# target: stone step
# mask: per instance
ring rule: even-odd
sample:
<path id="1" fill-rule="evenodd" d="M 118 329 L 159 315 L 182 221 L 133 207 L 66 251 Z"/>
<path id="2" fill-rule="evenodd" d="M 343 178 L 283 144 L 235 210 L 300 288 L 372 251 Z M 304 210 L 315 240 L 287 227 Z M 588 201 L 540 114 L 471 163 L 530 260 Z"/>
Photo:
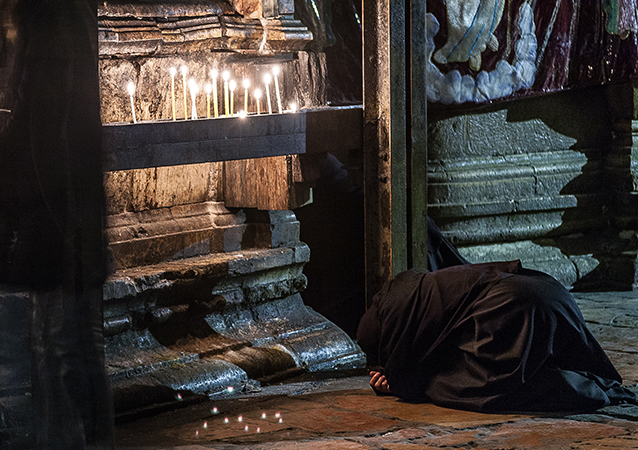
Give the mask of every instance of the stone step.
<path id="1" fill-rule="evenodd" d="M 107 368 L 113 390 L 117 414 L 131 415 L 133 411 L 147 411 L 150 405 L 157 404 L 165 408 L 191 397 L 226 396 L 252 389 L 258 389 L 261 383 L 301 371 L 321 371 L 359 368 L 365 366 L 365 355 L 346 333 L 321 315 L 304 305 L 300 292 L 305 288 L 306 279 L 301 270 L 310 257 L 307 245 L 301 243 L 295 247 L 262 249 L 207 255 L 118 271 L 110 277 L 104 289 L 105 305 L 105 348 Z"/>

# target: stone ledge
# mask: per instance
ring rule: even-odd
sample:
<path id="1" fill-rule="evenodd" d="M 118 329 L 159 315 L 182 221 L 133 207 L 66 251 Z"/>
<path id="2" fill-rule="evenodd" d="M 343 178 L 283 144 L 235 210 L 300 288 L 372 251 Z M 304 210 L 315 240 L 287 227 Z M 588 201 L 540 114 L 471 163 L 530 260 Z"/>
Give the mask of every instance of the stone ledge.
<path id="1" fill-rule="evenodd" d="M 123 412 L 146 407 L 152 403 L 174 402 L 191 395 L 227 396 L 229 385 L 238 392 L 260 384 L 260 380 L 267 380 L 291 373 L 291 368 L 310 371 L 354 369 L 365 366 L 365 357 L 359 348 L 343 331 L 323 317 L 305 306 L 298 293 L 289 297 L 241 309 L 232 308 L 196 317 L 192 315 L 174 327 L 182 336 L 171 335 L 167 325 L 146 330 L 130 330 L 106 340 L 106 353 L 109 373 L 116 401 L 116 411 Z M 183 326 L 187 321 L 191 326 Z"/>
<path id="2" fill-rule="evenodd" d="M 249 250 L 227 253 L 219 253 L 117 271 L 109 277 L 104 287 L 104 299 L 108 302 L 114 300 L 130 298 L 142 294 L 159 293 L 174 288 L 179 284 L 192 283 L 196 281 L 215 281 L 227 276 L 245 275 L 257 272 L 280 267 L 306 263 L 309 259 L 303 257 L 300 262 L 297 253 L 309 257 L 309 252 L 305 244 L 301 244 L 296 248 L 284 248 Z"/>

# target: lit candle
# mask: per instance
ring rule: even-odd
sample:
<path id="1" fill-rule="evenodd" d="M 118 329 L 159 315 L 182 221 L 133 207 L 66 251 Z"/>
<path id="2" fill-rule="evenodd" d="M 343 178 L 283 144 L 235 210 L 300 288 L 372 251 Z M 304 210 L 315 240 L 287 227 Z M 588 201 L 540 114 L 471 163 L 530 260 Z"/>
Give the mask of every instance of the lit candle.
<path id="1" fill-rule="evenodd" d="M 182 66 L 181 68 L 181 72 L 183 81 L 183 91 L 184 111 L 184 118 L 188 120 L 187 111 L 187 96 L 186 89 L 187 91 L 186 79 L 186 75 L 188 70 L 186 66 Z"/>
<path id="2" fill-rule="evenodd" d="M 280 69 L 279 66 L 274 66 L 272 71 L 274 76 L 275 85 L 277 101 L 279 115 L 280 114 L 282 113 L 282 106 L 280 92 L 278 80 L 278 74 L 280 73 Z"/>
<path id="3" fill-rule="evenodd" d="M 132 109 L 133 123 L 137 123 L 135 110 L 134 99 L 135 85 L 132 81 L 130 82 L 129 82 L 127 87 L 130 98 L 131 108 Z"/>
<path id="4" fill-rule="evenodd" d="M 257 106 L 257 112 L 258 116 L 260 114 L 261 100 L 262 93 L 260 89 L 255 89 L 253 95 L 256 100 Z"/>
<path id="5" fill-rule="evenodd" d="M 294 102 L 290 104 L 290 108 L 292 113 L 296 113 L 297 111 L 297 106 L 296 102 Z"/>
<path id="6" fill-rule="evenodd" d="M 213 80 L 213 99 L 214 117 L 218 117 L 218 104 L 217 83 L 218 71 L 217 69 L 213 69 L 212 71 L 211 69 L 211 76 Z"/>
<path id="7" fill-rule="evenodd" d="M 230 115 L 233 116 L 234 114 L 234 91 L 236 88 L 236 83 L 233 79 L 229 82 L 230 96 Z"/>
<path id="8" fill-rule="evenodd" d="M 244 93 L 244 110 L 247 114 L 248 110 L 248 87 L 250 86 L 250 82 L 248 79 L 244 79 L 243 81 Z"/>
<path id="9" fill-rule="evenodd" d="M 210 118 L 210 97 L 212 88 L 210 84 L 208 82 L 205 86 L 205 90 L 207 95 L 207 118 Z"/>
<path id="10" fill-rule="evenodd" d="M 224 93 L 225 111 L 225 115 L 229 117 L 229 86 L 228 82 L 230 75 L 228 71 L 224 71 L 222 74 L 222 77 L 224 81 Z"/>
<path id="11" fill-rule="evenodd" d="M 270 95 L 269 84 L 271 82 L 272 78 L 270 74 L 266 73 L 264 76 L 264 81 L 266 88 L 266 93 L 268 110 L 269 114 L 272 114 L 272 107 Z"/>
<path id="12" fill-rule="evenodd" d="M 194 79 L 192 77 L 189 81 L 189 85 L 191 94 L 191 100 L 192 110 L 191 117 L 193 120 L 198 119 L 198 117 L 196 107 L 196 95 L 198 91 L 198 86 Z"/>
<path id="13" fill-rule="evenodd" d="M 243 118 L 242 119 L 247 117 L 247 114 L 245 110 L 240 110 L 238 114 L 239 118 Z"/>
<path id="14" fill-rule="evenodd" d="M 175 76 L 177 72 L 176 68 L 172 67 L 170 70 L 171 80 L 171 94 L 172 116 L 174 122 L 176 119 L 176 114 L 175 93 Z"/>

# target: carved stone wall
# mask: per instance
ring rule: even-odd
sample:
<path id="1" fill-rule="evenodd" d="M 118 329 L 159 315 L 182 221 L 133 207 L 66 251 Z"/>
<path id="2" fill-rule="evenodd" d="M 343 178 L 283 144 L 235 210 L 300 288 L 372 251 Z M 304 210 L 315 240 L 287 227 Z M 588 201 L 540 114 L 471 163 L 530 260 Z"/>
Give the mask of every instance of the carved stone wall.
<path id="1" fill-rule="evenodd" d="M 429 213 L 466 258 L 473 262 L 496 260 L 522 259 L 524 266 L 550 273 L 567 286 L 630 288 L 634 284 L 635 249 L 635 227 L 620 223 L 616 205 L 631 201 L 633 189 L 630 173 L 629 122 L 613 125 L 619 116 L 617 87 L 609 86 L 560 93 L 486 108 L 431 117 L 429 128 Z M 637 210 L 624 207 L 625 224 L 635 223 Z"/>
<path id="2" fill-rule="evenodd" d="M 111 171 L 105 173 L 107 204 L 106 233 L 114 271 L 104 288 L 104 324 L 108 373 L 114 392 L 116 413 L 123 414 L 153 404 L 168 404 L 193 395 L 229 395 L 228 386 L 239 390 L 299 371 L 358 367 L 366 363 L 364 354 L 340 328 L 305 306 L 300 295 L 308 283 L 302 270 L 311 255 L 308 246 L 299 240 L 299 222 L 289 209 L 309 201 L 309 189 L 303 183 L 298 157 L 294 155 L 244 160 L 170 166 Z M 325 55 L 299 51 L 312 36 L 302 24 L 292 18 L 292 2 L 287 0 L 230 2 L 201 0 L 170 9 L 175 14 L 161 15 L 162 3 L 128 3 L 104 6 L 100 11 L 100 73 L 102 121 L 125 127 L 133 120 L 127 83 L 135 85 L 134 103 L 137 121 L 172 121 L 171 68 L 178 69 L 175 78 L 176 119 L 192 118 L 190 92 L 186 92 L 180 68 L 187 67 L 186 80 L 194 79 L 201 87 L 211 80 L 211 69 L 228 70 L 239 86 L 235 92 L 235 112 L 244 108 L 243 78 L 251 80 L 248 102 L 249 113 L 257 112 L 252 90 L 259 85 L 264 93 L 260 112 L 267 112 L 263 75 L 276 64 L 280 67 L 279 84 L 284 111 L 293 101 L 300 109 L 325 105 Z M 157 126 L 155 140 L 167 143 L 164 151 L 173 152 L 202 142 L 182 142 L 175 132 Z M 195 102 L 199 118 L 206 117 L 207 97 L 199 94 Z M 222 105 L 223 81 L 218 77 L 218 103 Z M 275 114 L 275 85 L 270 86 Z M 212 135 L 223 126 L 206 128 Z M 145 140 L 144 133 L 136 133 L 136 139 Z M 295 145 L 282 138 L 281 145 Z M 243 139 L 246 146 L 255 140 Z M 197 124 L 206 127 L 206 119 Z M 276 136 L 278 130 L 266 130 Z M 230 117 L 222 120 L 244 120 Z"/>

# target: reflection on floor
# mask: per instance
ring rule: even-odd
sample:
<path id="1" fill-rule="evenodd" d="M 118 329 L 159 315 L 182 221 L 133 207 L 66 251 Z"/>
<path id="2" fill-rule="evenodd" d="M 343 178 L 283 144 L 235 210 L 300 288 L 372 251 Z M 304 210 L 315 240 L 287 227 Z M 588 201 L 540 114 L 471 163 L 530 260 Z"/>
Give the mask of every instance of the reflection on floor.
<path id="1" fill-rule="evenodd" d="M 359 371 L 305 375 L 279 385 L 266 386 L 236 396 L 188 405 L 173 411 L 119 423 L 117 427 L 118 448 L 128 450 L 136 449 L 155 450 L 164 449 L 201 450 L 205 449 L 296 450 L 324 449 L 347 450 L 517 449 L 543 449 L 612 450 L 638 448 L 638 406 L 623 405 L 605 408 L 591 414 L 511 415 L 481 414 L 440 408 L 432 405 L 403 403 L 391 397 L 376 397 L 367 386 L 367 375 Z M 622 375 L 627 386 L 638 392 L 638 293 L 628 292 L 574 293 L 590 327 Z"/>

